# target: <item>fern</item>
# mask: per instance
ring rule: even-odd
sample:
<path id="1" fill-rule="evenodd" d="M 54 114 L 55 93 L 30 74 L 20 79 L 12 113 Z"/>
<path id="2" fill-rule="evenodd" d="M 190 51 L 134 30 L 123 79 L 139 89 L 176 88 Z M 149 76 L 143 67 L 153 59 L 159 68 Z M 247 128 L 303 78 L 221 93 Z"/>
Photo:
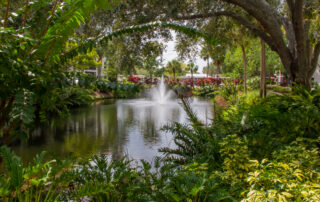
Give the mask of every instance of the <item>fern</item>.
<path id="1" fill-rule="evenodd" d="M 175 122 L 170 125 L 167 125 L 162 128 L 164 131 L 172 133 L 174 137 L 174 141 L 177 147 L 173 149 L 171 148 L 161 148 L 159 151 L 166 154 L 165 161 L 168 162 L 172 162 L 178 165 L 189 163 L 194 161 L 203 162 L 211 162 L 213 166 L 217 166 L 221 162 L 221 158 L 219 152 L 218 138 L 213 132 L 209 126 L 205 126 L 197 117 L 195 113 L 191 109 L 189 101 L 185 98 L 181 98 L 183 107 L 187 114 L 190 122 L 189 124 L 182 124 Z"/>
<path id="2" fill-rule="evenodd" d="M 54 18 L 47 31 L 44 29 L 44 35 L 39 42 L 33 49 L 32 55 L 38 58 L 40 57 L 45 59 L 45 61 L 49 59 L 59 61 L 60 59 L 59 57 L 55 57 L 65 48 L 65 44 L 71 35 L 72 36 L 75 32 L 75 30 L 85 23 L 86 19 L 90 16 L 90 14 L 100 9 L 111 9 L 119 2 L 116 0 L 75 0 L 71 1 L 59 2 L 57 8 L 54 12 L 59 16 L 52 16 L 49 18 Z"/>
<path id="3" fill-rule="evenodd" d="M 33 93 L 25 89 L 21 89 L 23 90 L 19 90 L 15 97 L 15 102 L 14 100 L 13 108 L 11 114 L 11 120 L 12 122 L 16 121 L 20 121 L 25 124 L 27 124 L 31 123 L 34 119 L 35 115 L 34 116 L 35 107 L 32 105 L 34 104 L 33 97 Z"/>
<path id="4" fill-rule="evenodd" d="M 5 165 L 6 170 L 8 173 L 10 177 L 8 183 L 9 189 L 17 189 L 21 187 L 23 183 L 24 179 L 23 178 L 23 166 L 21 162 L 21 159 L 15 155 L 11 152 L 10 148 L 6 147 L 7 146 L 2 146 L 0 150 L 1 152 L 1 156 Z"/>

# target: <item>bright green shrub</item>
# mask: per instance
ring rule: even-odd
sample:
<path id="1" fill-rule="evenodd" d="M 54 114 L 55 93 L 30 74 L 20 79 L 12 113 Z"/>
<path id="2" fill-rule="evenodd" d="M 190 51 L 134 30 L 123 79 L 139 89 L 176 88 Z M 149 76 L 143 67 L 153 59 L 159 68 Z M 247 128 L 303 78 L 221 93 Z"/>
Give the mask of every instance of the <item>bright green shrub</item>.
<path id="1" fill-rule="evenodd" d="M 224 172 L 224 176 L 225 175 L 233 181 L 232 183 L 238 183 L 247 177 L 248 173 L 251 169 L 251 165 L 249 161 L 250 159 L 250 153 L 248 149 L 247 145 L 242 138 L 240 138 L 235 135 L 229 135 L 221 140 L 220 144 L 221 148 L 220 150 L 221 156 L 224 160 L 223 161 L 222 168 Z"/>
<path id="2" fill-rule="evenodd" d="M 255 76 L 255 77 L 248 78 L 246 82 L 248 90 L 254 90 L 259 89 L 260 85 L 260 78 L 259 76 Z"/>
<path id="3" fill-rule="evenodd" d="M 283 150 L 273 153 L 273 161 L 265 159 L 260 163 L 255 160 L 254 167 L 254 171 L 250 173 L 247 180 L 250 185 L 247 195 L 248 197 L 242 201 L 268 201 L 272 200 L 283 201 L 320 201 L 320 173 L 319 171 L 320 167 L 319 152 L 318 148 L 308 149 L 304 146 L 300 145 L 300 142 L 297 142 L 292 145 L 287 147 Z"/>
<path id="4" fill-rule="evenodd" d="M 223 96 L 225 99 L 234 104 L 237 100 L 237 95 L 239 91 L 240 85 L 236 85 L 233 81 L 229 80 L 225 80 L 223 84 L 222 86 L 221 84 L 219 91 L 218 90 L 217 94 Z"/>
<path id="5" fill-rule="evenodd" d="M 268 90 L 275 91 L 275 92 L 284 94 L 292 92 L 291 91 L 291 89 L 287 87 L 285 87 L 274 85 L 268 85 L 267 88 Z"/>

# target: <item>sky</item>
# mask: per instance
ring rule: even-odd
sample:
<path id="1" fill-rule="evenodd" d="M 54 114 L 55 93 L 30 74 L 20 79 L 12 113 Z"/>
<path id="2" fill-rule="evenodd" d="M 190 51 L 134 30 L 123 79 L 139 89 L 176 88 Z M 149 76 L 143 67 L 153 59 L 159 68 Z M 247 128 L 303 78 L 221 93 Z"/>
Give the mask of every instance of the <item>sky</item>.
<path id="1" fill-rule="evenodd" d="M 164 66 L 170 61 L 178 58 L 178 55 L 176 51 L 175 50 L 175 43 L 176 45 L 175 38 L 175 34 L 173 33 L 172 32 L 173 36 L 173 40 L 167 42 L 162 41 L 166 47 L 166 48 L 163 55 L 163 64 Z M 199 66 L 198 72 L 201 73 L 202 73 L 203 66 L 206 66 L 206 61 L 202 60 L 198 54 L 195 64 Z"/>

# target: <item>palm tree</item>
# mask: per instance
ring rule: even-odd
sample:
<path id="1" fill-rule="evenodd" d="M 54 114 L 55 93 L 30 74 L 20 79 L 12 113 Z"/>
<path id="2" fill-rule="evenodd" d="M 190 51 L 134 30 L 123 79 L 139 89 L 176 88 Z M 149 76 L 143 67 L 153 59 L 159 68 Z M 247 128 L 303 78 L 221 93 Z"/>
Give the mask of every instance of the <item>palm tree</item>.
<path id="1" fill-rule="evenodd" d="M 177 60 L 173 60 L 168 62 L 166 68 L 168 69 L 166 70 L 170 72 L 168 73 L 172 72 L 173 76 L 173 79 L 176 80 L 176 73 L 181 72 L 182 72 L 182 64 Z"/>
<path id="2" fill-rule="evenodd" d="M 191 82 L 192 80 L 191 84 L 192 88 L 194 86 L 193 83 L 193 73 L 196 72 L 197 72 L 198 68 L 198 66 L 193 63 L 191 63 L 187 65 L 187 67 L 191 74 Z"/>

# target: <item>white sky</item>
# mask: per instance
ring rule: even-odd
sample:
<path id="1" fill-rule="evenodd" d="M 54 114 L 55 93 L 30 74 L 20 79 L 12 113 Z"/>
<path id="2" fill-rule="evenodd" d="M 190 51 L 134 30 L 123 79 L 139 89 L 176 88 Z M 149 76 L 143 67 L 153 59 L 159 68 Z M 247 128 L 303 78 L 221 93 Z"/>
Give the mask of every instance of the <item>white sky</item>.
<path id="1" fill-rule="evenodd" d="M 175 38 L 175 33 L 172 33 L 173 37 L 173 40 L 166 42 L 162 41 L 166 47 L 166 48 L 163 55 L 163 64 L 164 66 L 170 61 L 174 59 L 178 59 L 178 55 L 176 51 L 175 50 L 175 43 L 176 45 Z M 198 65 L 199 69 L 198 70 L 199 73 L 202 73 L 202 70 L 205 65 L 206 67 L 206 61 L 202 60 L 199 55 L 198 55 L 196 59 L 195 64 Z"/>

